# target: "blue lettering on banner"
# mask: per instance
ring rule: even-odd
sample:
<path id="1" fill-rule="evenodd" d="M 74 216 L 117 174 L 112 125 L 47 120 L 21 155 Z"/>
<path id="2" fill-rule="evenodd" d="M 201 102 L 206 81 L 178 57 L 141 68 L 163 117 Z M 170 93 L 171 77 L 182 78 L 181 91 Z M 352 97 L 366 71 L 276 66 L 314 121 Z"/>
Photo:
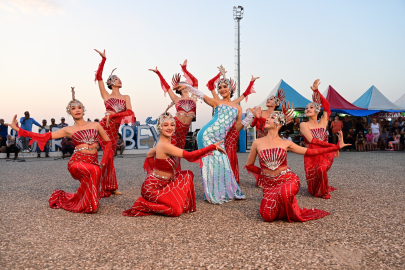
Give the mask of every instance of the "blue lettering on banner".
<path id="1" fill-rule="evenodd" d="M 123 132 L 122 138 L 124 142 L 125 148 L 125 150 L 131 150 L 135 148 L 136 144 L 135 140 L 133 139 L 135 134 L 134 130 L 129 126 L 124 126 L 122 129 L 122 134 Z M 128 144 L 127 146 L 127 142 L 130 142 L 129 146 Z"/>
<path id="2" fill-rule="evenodd" d="M 150 126 L 148 125 L 139 125 L 141 126 L 136 126 L 137 132 L 137 149 L 149 149 L 149 145 L 142 145 L 141 142 L 142 139 L 149 139 L 150 137 L 150 135 L 146 134 L 145 135 L 141 135 L 141 130 L 144 129 L 149 129 L 150 131 Z"/>
<path id="3" fill-rule="evenodd" d="M 60 147 L 61 150 L 62 148 L 61 142 L 63 138 L 59 138 L 61 139 L 54 139 L 50 140 L 50 152 L 55 152 L 57 151 L 57 147 Z M 52 127 L 51 132 L 55 132 L 61 128 L 58 127 Z"/>
<path id="4" fill-rule="evenodd" d="M 156 146 L 157 142 L 158 142 L 160 137 L 160 133 L 157 133 L 156 129 L 152 126 L 151 128 L 150 126 L 150 130 L 152 134 L 153 139 L 154 137 L 155 142 L 153 146 L 154 147 Z"/>

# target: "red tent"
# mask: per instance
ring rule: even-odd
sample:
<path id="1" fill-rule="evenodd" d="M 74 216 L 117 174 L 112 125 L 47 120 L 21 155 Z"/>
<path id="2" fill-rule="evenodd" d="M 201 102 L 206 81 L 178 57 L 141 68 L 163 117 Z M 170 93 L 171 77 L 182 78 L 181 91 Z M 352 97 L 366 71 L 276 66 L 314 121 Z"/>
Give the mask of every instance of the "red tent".
<path id="1" fill-rule="evenodd" d="M 366 109 L 358 107 L 349 102 L 340 95 L 333 87 L 329 85 L 329 86 L 325 94 L 326 94 L 326 98 L 327 100 L 330 104 L 331 109 L 353 110 L 366 110 Z"/>

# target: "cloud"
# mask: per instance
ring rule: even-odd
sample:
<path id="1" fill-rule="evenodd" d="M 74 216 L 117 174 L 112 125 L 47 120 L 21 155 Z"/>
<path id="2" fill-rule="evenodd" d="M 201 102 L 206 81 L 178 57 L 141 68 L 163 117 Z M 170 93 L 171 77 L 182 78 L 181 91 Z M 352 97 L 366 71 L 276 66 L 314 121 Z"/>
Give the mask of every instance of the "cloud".
<path id="1" fill-rule="evenodd" d="M 57 14 L 64 15 L 63 9 L 60 3 L 60 1 L 56 0 L 4 0 L 0 2 L 0 9 L 7 11 L 7 12 L 15 14 L 20 13 L 31 15 L 38 15 L 51 16 Z"/>

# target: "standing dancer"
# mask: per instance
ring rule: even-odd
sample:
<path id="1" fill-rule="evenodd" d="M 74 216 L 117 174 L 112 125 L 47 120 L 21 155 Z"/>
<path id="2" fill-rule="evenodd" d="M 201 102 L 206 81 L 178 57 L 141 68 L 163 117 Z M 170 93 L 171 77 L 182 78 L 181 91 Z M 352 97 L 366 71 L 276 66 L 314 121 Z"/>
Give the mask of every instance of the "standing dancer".
<path id="1" fill-rule="evenodd" d="M 214 118 L 204 126 L 199 132 L 197 138 L 199 149 L 221 141 L 225 138 L 227 133 L 236 121 L 240 121 L 242 112 L 240 106 L 238 107 L 230 100 L 236 88 L 234 80 L 225 78 L 225 72 L 222 73 L 223 78 L 218 81 L 217 85 L 218 93 L 222 96 L 223 100 L 216 100 L 205 95 L 200 91 L 188 85 L 181 85 L 176 87 L 177 90 L 182 90 L 186 88 L 209 105 L 214 108 Z M 217 152 L 212 155 L 202 158 L 203 164 L 201 172 L 205 195 L 205 199 L 209 202 L 215 204 L 221 204 L 236 199 L 246 199 L 236 180 L 227 155 Z M 222 142 L 220 147 L 224 148 Z"/>
<path id="2" fill-rule="evenodd" d="M 320 83 L 319 79 L 315 80 L 311 88 L 314 92 L 313 95 L 313 102 L 306 105 L 305 113 L 309 120 L 308 122 L 302 122 L 300 125 L 300 130 L 303 135 L 306 144 L 310 143 L 309 148 L 315 149 L 333 146 L 334 145 L 327 142 L 328 137 L 326 129 L 329 117 L 331 114 L 329 102 L 322 96 L 318 90 L 318 87 Z M 326 199 L 330 199 L 330 194 L 328 193 L 337 189 L 329 185 L 327 173 L 333 163 L 334 157 L 339 153 L 335 151 L 335 153 L 324 153 L 323 155 L 313 156 L 305 156 L 304 160 L 306 176 L 308 187 L 308 192 L 313 196 Z M 318 123 L 318 114 L 321 109 L 321 104 L 324 110 L 322 117 Z"/>
<path id="3" fill-rule="evenodd" d="M 69 193 L 62 190 L 55 190 L 48 201 L 51 208 L 62 208 L 68 211 L 82 213 L 93 213 L 97 212 L 99 205 L 99 190 L 101 174 L 100 166 L 107 164 L 112 152 L 112 144 L 103 128 L 97 122 L 87 122 L 83 119 L 84 111 L 84 106 L 80 101 L 75 99 L 74 91 L 72 86 L 73 99 L 68 104 L 66 108 L 67 113 L 72 116 L 75 122 L 74 126 L 67 126 L 55 132 L 48 132 L 44 134 L 38 134 L 24 130 L 16 125 L 16 116 L 14 116 L 13 121 L 10 125 L 20 136 L 29 137 L 33 138 L 30 143 L 31 145 L 35 140 L 42 151 L 48 140 L 61 138 L 65 137 L 72 138 L 75 145 L 74 153 L 68 163 L 68 169 L 73 178 L 80 181 L 80 185 L 76 193 Z M 97 149 L 99 138 L 100 136 L 105 142 L 102 161 L 98 164 L 98 158 Z"/>
<path id="4" fill-rule="evenodd" d="M 170 113 L 166 110 L 158 119 L 157 127 L 160 133 L 159 141 L 155 147 L 148 152 L 144 167 L 148 174 L 148 176 L 142 186 L 141 191 L 141 197 L 137 199 L 132 208 L 123 212 L 123 216 L 142 216 L 156 214 L 175 217 L 185 213 L 195 212 L 195 193 L 193 180 L 194 176 L 192 172 L 187 170 L 176 172 L 176 168 L 180 157 L 192 162 L 202 162 L 199 159 L 215 150 L 225 153 L 223 149 L 218 145 L 222 142 L 218 142 L 202 149 L 191 152 L 188 152 L 175 146 L 171 142 L 171 138 L 175 131 L 176 126 L 176 122 Z"/>
<path id="5" fill-rule="evenodd" d="M 297 221 L 302 222 L 323 217 L 330 214 L 326 211 L 315 209 L 300 209 L 296 199 L 296 195 L 299 191 L 300 185 L 299 177 L 291 171 L 287 164 L 287 151 L 291 151 L 295 153 L 307 156 L 313 156 L 335 151 L 348 145 L 343 143 L 343 137 L 340 131 L 340 144 L 332 147 L 319 149 L 305 148 L 301 147 L 290 141 L 281 139 L 279 135 L 279 129 L 289 121 L 293 115 L 293 109 L 289 110 L 289 104 L 284 103 L 282 106 L 282 112 L 275 112 L 266 120 L 265 127 L 268 132 L 267 136 L 254 141 L 245 168 L 263 183 L 263 197 L 260 207 L 260 213 L 263 219 L 268 222 L 281 219 L 288 219 L 289 222 Z M 258 153 L 259 156 L 260 168 L 254 165 Z"/>
<path id="6" fill-rule="evenodd" d="M 100 124 L 104 129 L 112 142 L 112 149 L 116 149 L 117 143 L 117 134 L 119 131 L 119 127 L 126 122 L 134 123 L 134 113 L 131 106 L 130 97 L 127 95 L 122 95 L 119 90 L 122 86 L 122 82 L 116 75 L 112 75 L 115 69 L 111 73 L 106 82 L 109 89 L 113 90 L 110 95 L 105 88 L 102 77 L 103 70 L 106 59 L 105 50 L 102 54 L 99 50 L 94 50 L 99 53 L 102 59 L 95 76 L 95 80 L 98 81 L 101 97 L 103 98 L 106 109 L 105 117 L 100 122 Z M 108 197 L 112 194 L 119 195 L 123 193 L 117 191 L 118 188 L 114 163 L 114 155 L 112 158 L 108 159 L 108 163 L 102 168 L 101 193 L 101 197 Z M 100 142 L 103 152 L 106 145 L 104 141 Z"/>
<path id="7" fill-rule="evenodd" d="M 197 99 L 195 95 L 190 95 L 189 91 L 186 89 L 180 91 L 175 89 L 176 95 L 156 67 L 156 69 L 148 69 L 151 71 L 155 72 L 159 77 L 161 85 L 165 95 L 168 93 L 172 101 L 175 102 L 176 111 L 176 116 L 174 117 L 176 124 L 176 128 L 174 133 L 171 139 L 172 144 L 179 148 L 184 149 L 186 141 L 187 134 L 189 130 L 192 121 L 196 115 L 196 99 Z M 187 59 L 181 66 L 185 76 L 188 84 L 197 89 L 198 89 L 198 81 L 187 69 Z M 180 82 L 181 75 L 177 74 L 173 76 L 172 83 L 173 88 L 185 82 Z M 181 164 L 179 159 L 177 171 L 181 171 Z M 179 98 L 176 94 L 180 95 Z"/>
<path id="8" fill-rule="evenodd" d="M 269 97 L 267 101 L 266 100 L 266 105 L 268 109 L 266 111 L 262 111 L 260 107 L 257 109 L 255 117 L 251 125 L 256 127 L 257 134 L 257 138 L 259 138 L 263 137 L 267 135 L 267 131 L 264 127 L 266 122 L 266 120 L 281 104 L 283 100 L 284 102 L 285 97 L 285 93 L 280 89 L 279 89 L 276 96 L 273 95 Z"/>
<path id="9" fill-rule="evenodd" d="M 224 141 L 225 149 L 227 153 L 236 182 L 239 184 L 239 171 L 238 160 L 236 152 L 237 145 L 239 138 L 239 133 L 242 128 L 250 126 L 252 123 L 254 116 L 252 112 L 253 110 L 249 109 L 246 113 L 246 117 L 242 121 L 233 123 L 234 124 L 227 133 Z M 238 105 L 244 98 L 248 99 L 248 95 L 255 93 L 253 86 L 255 80 L 259 79 L 259 77 L 255 77 L 254 78 L 252 74 L 252 78 L 248 87 L 244 93 L 239 97 L 232 101 L 237 107 L 239 110 L 240 105 Z M 216 88 L 215 81 L 219 80 L 220 74 L 221 76 L 221 71 L 226 73 L 222 65 L 219 68 L 220 71 L 217 76 L 210 80 L 207 85 L 213 96 L 217 100 L 221 100 L 217 93 L 213 90 Z"/>

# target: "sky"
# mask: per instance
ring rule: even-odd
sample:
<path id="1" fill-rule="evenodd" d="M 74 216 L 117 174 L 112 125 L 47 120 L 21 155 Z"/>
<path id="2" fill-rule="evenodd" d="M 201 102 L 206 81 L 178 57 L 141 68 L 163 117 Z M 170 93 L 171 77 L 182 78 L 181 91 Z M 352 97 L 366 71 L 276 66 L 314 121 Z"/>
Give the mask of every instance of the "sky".
<path id="1" fill-rule="evenodd" d="M 106 50 L 107 61 L 104 70 L 104 81 L 113 68 L 123 83 L 122 94 L 130 95 L 133 109 L 138 120 L 143 124 L 147 117 L 157 118 L 165 109 L 170 102 L 168 95 L 164 96 L 157 76 L 147 69 L 157 67 L 169 83 L 172 75 L 181 71 L 180 64 L 187 58 L 189 71 L 199 80 L 199 89 L 210 95 L 205 85 L 218 72 L 217 67 L 222 64 L 233 78 L 235 74 L 235 23 L 233 19 L 233 6 L 243 5 L 245 13 L 241 23 L 241 93 L 246 89 L 252 75 L 260 77 L 255 84 L 256 93 L 241 103 L 243 111 L 261 103 L 281 78 L 309 100 L 312 94 L 310 87 L 315 79 L 321 79 L 320 89 L 322 94 L 329 84 L 352 103 L 374 84 L 392 103 L 405 93 L 405 0 L 373 1 L 293 1 L 176 1 L 152 0 L 148 1 L 54 0 L 0 0 L 0 72 L 3 84 L 0 117 L 9 122 L 16 113 L 20 118 L 27 109 L 36 121 L 65 118 L 69 124 L 73 124 L 72 118 L 67 116 L 65 107 L 71 99 L 70 87 L 75 85 L 76 97 L 87 107 L 85 118 L 103 118 L 105 109 L 94 75 L 101 58 L 93 49 Z M 212 107 L 199 102 L 197 108 L 197 122 L 193 124 L 193 129 L 202 127 L 211 119 Z"/>

